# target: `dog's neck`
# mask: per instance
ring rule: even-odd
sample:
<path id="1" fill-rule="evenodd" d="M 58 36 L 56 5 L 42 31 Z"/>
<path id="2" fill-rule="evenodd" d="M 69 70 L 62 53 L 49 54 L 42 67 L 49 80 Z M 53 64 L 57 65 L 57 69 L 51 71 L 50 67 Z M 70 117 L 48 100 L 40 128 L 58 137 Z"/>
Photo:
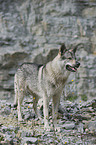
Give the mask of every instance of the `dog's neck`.
<path id="1" fill-rule="evenodd" d="M 65 77 L 67 81 L 67 79 L 70 74 L 70 72 L 66 70 L 66 66 L 62 60 L 61 62 L 61 58 L 59 53 L 53 60 L 51 64 L 50 62 L 50 64 L 55 75 L 58 76 L 59 79 L 61 75 L 62 77 L 62 73 L 63 75 L 62 79 L 65 79 Z"/>

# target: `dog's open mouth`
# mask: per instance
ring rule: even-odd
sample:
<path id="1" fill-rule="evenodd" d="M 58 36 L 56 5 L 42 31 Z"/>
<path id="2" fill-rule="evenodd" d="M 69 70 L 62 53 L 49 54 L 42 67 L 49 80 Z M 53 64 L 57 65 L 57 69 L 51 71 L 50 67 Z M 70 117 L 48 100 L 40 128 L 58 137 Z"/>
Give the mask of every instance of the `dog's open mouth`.
<path id="1" fill-rule="evenodd" d="M 68 71 L 75 72 L 77 71 L 77 67 L 73 66 L 75 67 L 68 65 L 66 65 L 66 68 Z"/>

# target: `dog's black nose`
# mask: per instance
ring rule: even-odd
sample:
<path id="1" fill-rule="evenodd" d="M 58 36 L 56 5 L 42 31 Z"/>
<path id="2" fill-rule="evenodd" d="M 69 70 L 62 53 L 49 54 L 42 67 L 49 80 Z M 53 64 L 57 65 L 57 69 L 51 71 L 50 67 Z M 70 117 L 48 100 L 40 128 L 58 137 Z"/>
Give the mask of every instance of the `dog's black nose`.
<path id="1" fill-rule="evenodd" d="M 80 64 L 79 62 L 76 62 L 76 66 L 77 68 L 81 65 Z"/>

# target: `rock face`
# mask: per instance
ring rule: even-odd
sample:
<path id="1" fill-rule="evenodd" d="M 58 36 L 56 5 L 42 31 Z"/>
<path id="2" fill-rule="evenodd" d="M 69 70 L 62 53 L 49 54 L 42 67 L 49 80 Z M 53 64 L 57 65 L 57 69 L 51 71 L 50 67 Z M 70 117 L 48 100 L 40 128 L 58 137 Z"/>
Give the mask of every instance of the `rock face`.
<path id="1" fill-rule="evenodd" d="M 51 60 L 55 57 L 58 52 L 58 47 L 60 47 L 60 44 L 65 42 L 66 46 L 81 44 L 81 43 L 84 45 L 78 47 L 77 56 L 81 63 L 80 68 L 77 73 L 72 73 L 65 88 L 65 92 L 62 100 L 64 100 L 64 96 L 70 100 L 72 99 L 81 101 L 86 101 L 96 96 L 96 4 L 95 0 L 90 1 L 88 0 L 74 0 L 70 1 L 66 0 L 59 0 L 61 1 L 55 0 L 23 0 L 17 1 L 7 0 L 3 1 L 0 1 L 0 99 L 12 99 L 14 97 L 13 86 L 14 73 L 15 73 L 17 68 L 21 63 L 26 62 L 30 62 L 45 63 Z"/>

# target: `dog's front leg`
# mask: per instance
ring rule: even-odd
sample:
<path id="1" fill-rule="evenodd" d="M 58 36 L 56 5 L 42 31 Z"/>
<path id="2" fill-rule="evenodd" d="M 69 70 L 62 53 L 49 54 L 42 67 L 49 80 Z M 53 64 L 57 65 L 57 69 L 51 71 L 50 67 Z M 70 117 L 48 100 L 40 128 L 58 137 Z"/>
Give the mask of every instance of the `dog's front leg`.
<path id="1" fill-rule="evenodd" d="M 49 130 L 50 129 L 48 120 L 49 118 L 49 101 L 47 95 L 44 94 L 43 97 L 43 106 L 44 120 L 44 130 Z"/>
<path id="2" fill-rule="evenodd" d="M 54 128 L 57 129 L 57 121 L 58 109 L 60 101 L 60 97 L 58 96 L 53 96 L 53 100 L 52 109 L 52 115 Z"/>

